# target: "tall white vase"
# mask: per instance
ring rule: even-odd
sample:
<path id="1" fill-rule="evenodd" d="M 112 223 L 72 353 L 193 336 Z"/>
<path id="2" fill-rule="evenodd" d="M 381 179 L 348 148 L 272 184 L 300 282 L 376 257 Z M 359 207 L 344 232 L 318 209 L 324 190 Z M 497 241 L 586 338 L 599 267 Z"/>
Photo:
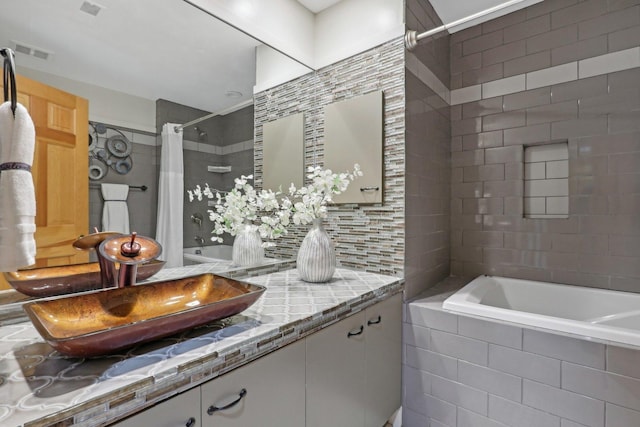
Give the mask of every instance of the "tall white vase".
<path id="1" fill-rule="evenodd" d="M 264 249 L 262 246 L 262 240 L 256 226 L 251 224 L 243 224 L 236 235 L 235 238 L 232 249 L 232 263 L 239 266 L 245 266 L 256 265 L 262 263 L 264 259 Z"/>
<path id="2" fill-rule="evenodd" d="M 336 261 L 335 248 L 329 236 L 326 232 L 322 225 L 322 219 L 314 219 L 312 226 L 302 243 L 299 249 L 297 257 L 297 269 L 301 279 L 307 282 L 317 283 L 326 282 L 332 278 L 336 267 Z"/>

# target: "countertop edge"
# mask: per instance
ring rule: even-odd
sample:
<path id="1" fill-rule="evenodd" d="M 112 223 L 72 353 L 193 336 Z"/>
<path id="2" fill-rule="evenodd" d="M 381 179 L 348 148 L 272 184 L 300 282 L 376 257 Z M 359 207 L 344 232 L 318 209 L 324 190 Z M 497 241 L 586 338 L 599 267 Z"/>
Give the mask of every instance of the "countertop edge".
<path id="1" fill-rule="evenodd" d="M 403 291 L 404 287 L 404 279 L 398 277 L 395 281 L 323 311 L 282 326 L 276 330 L 267 332 L 260 336 L 247 339 L 248 343 L 241 342 L 222 353 L 215 352 L 179 365 L 161 377 L 149 377 L 135 383 L 41 418 L 25 423 L 22 427 L 72 426 L 95 427 L 107 426 L 146 409 L 157 403 L 205 383 L 279 349 L 297 341 Z"/>

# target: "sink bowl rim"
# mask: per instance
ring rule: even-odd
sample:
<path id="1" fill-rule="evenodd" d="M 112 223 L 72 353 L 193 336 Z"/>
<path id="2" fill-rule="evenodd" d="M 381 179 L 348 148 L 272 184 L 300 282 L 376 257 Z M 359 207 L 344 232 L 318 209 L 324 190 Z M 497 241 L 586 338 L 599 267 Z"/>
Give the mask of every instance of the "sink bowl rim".
<path id="1" fill-rule="evenodd" d="M 65 345 L 70 342 L 90 339 L 102 335 L 110 336 L 122 330 L 134 327 L 144 327 L 149 324 L 160 323 L 164 320 L 182 315 L 186 317 L 194 312 L 209 309 L 213 309 L 216 305 L 229 304 L 248 302 L 242 310 L 230 315 L 210 319 L 203 323 L 195 323 L 183 328 L 179 328 L 168 332 L 163 331 L 150 339 L 144 339 L 135 343 L 114 348 L 116 350 L 178 333 L 190 328 L 237 314 L 245 310 L 253 304 L 266 290 L 265 286 L 230 278 L 212 273 L 203 273 L 170 280 L 146 283 L 127 288 L 109 288 L 88 294 L 72 295 L 54 300 L 34 301 L 26 303 L 22 306 L 33 324 L 44 340 L 61 353 L 73 356 L 78 355 L 60 350 L 59 345 Z M 164 314 L 134 321 L 129 321 L 121 325 L 108 327 L 75 335 L 62 337 L 53 335 L 32 308 L 33 306 L 50 304 L 61 301 L 85 298 L 104 293 L 124 293 L 136 288 L 170 283 L 205 276 L 210 276 L 222 278 L 244 286 L 248 292 L 205 304 L 182 309 L 177 312 Z"/>

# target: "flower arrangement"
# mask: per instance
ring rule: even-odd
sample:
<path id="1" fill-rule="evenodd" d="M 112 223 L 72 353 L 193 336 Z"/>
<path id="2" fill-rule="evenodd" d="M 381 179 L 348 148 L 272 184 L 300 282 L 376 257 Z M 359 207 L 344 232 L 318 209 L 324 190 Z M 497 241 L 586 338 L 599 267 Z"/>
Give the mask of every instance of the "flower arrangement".
<path id="1" fill-rule="evenodd" d="M 323 169 L 317 166 L 308 168 L 308 173 L 307 178 L 312 182 L 306 186 L 297 189 L 292 185 L 289 189 L 289 196 L 296 201 L 292 205 L 293 224 L 310 224 L 315 218 L 325 218 L 327 215 L 327 205 L 331 203 L 334 195 L 340 194 L 346 190 L 351 181 L 363 175 L 359 165 L 355 163 L 353 171 L 349 171 L 342 173 L 334 173 L 329 169 Z"/>
<path id="2" fill-rule="evenodd" d="M 214 208 L 208 211 L 209 219 L 213 222 L 212 241 L 222 243 L 222 234 L 227 233 L 235 236 L 242 227 L 259 220 L 259 225 L 252 224 L 263 239 L 268 240 L 262 246 L 273 246 L 272 241 L 287 234 L 287 228 L 292 222 L 296 225 L 311 223 L 315 218 L 323 218 L 327 216 L 327 205 L 332 202 L 333 196 L 346 190 L 351 181 L 363 175 L 358 164 L 354 164 L 354 170 L 335 174 L 331 170 L 318 167 L 309 167 L 307 177 L 310 181 L 309 185 L 297 188 L 292 184 L 288 190 L 288 195 L 284 195 L 281 191 L 263 190 L 258 192 L 248 181 L 253 179 L 252 175 L 236 178 L 234 188 L 223 196 L 220 192 L 214 192 L 206 183 L 204 189 L 198 184 L 194 190 L 187 190 L 189 200 L 202 200 L 204 195 L 210 199 L 217 199 Z"/>

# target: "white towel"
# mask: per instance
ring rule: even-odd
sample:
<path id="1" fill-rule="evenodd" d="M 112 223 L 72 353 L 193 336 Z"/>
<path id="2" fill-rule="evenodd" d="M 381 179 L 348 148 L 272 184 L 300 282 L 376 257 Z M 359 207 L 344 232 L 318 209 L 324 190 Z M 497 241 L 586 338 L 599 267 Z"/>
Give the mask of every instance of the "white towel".
<path id="1" fill-rule="evenodd" d="M 122 184 L 109 184 L 101 183 L 101 190 L 104 201 L 102 220 L 102 231 L 109 231 L 118 232 L 126 234 L 130 233 L 129 222 L 129 213 L 126 200 L 128 195 L 129 186 Z"/>
<path id="2" fill-rule="evenodd" d="M 35 263 L 36 247 L 34 235 L 36 228 L 35 224 L 36 206 L 33 179 L 30 171 L 22 169 L 18 166 L 0 171 L 0 271 L 12 271 L 31 265 Z M 19 164 L 31 166 L 33 162 L 35 143 L 35 130 L 33 122 L 26 108 L 20 104 L 16 105 L 15 118 L 8 101 L 0 105 L 0 164 Z"/>

